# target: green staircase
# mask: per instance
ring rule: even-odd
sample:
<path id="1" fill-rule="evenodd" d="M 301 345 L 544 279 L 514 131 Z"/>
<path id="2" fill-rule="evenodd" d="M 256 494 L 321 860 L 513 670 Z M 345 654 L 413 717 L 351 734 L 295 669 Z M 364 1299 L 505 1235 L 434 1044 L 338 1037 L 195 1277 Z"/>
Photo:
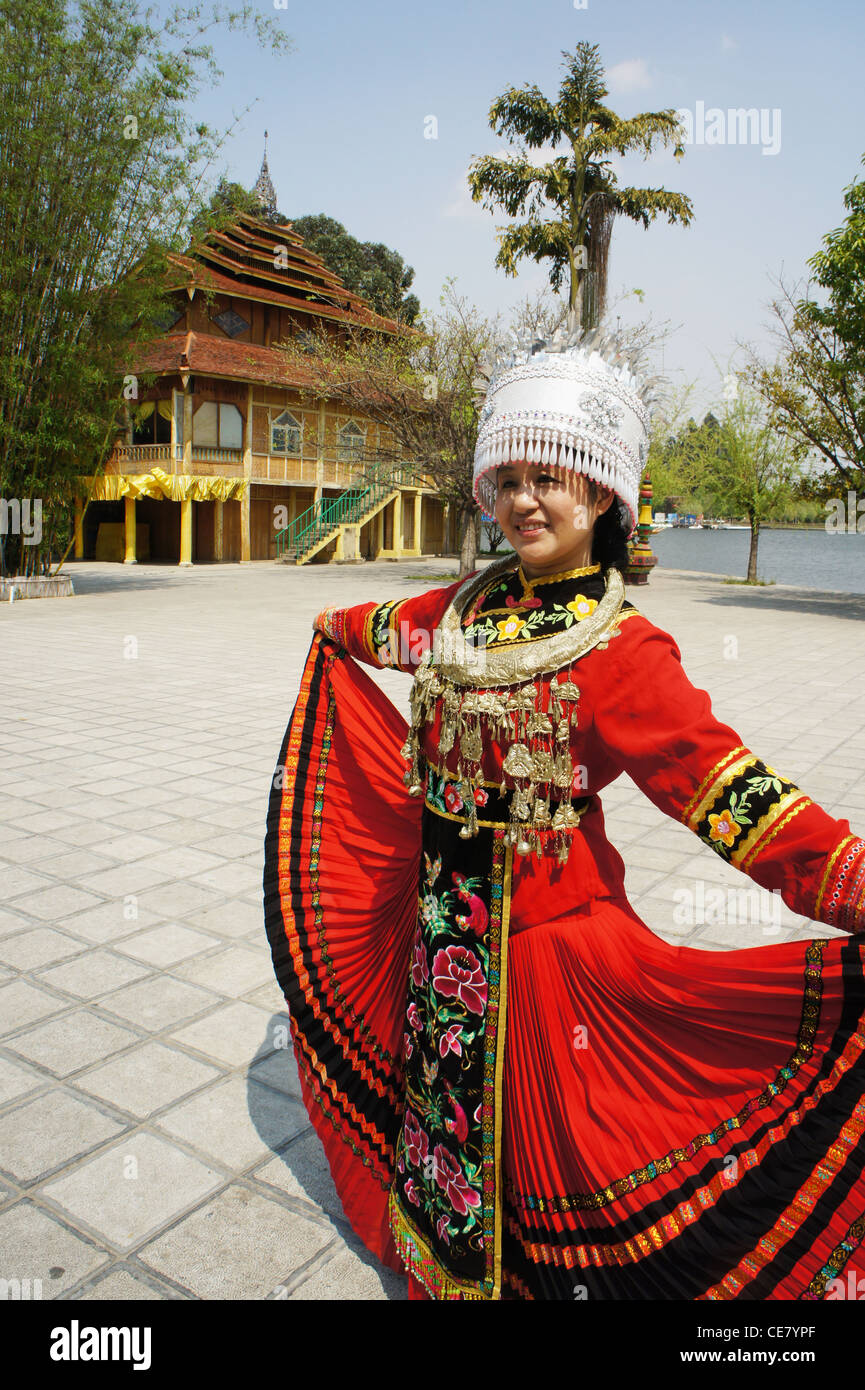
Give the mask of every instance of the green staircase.
<path id="1" fill-rule="evenodd" d="M 373 516 L 398 493 L 396 479 L 392 475 L 376 479 L 365 486 L 347 489 L 336 497 L 321 499 L 276 534 L 277 562 L 303 564 L 333 540 L 343 525 L 362 524 Z"/>

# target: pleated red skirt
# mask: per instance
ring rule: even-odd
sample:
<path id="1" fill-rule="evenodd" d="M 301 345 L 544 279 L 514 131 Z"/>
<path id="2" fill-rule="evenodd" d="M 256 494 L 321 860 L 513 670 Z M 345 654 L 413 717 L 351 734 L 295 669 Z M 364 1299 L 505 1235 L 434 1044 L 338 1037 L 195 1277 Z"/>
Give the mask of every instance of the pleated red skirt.
<path id="1" fill-rule="evenodd" d="M 834 1281 L 862 1263 L 865 1217 L 865 988 L 862 942 L 837 938 L 713 953 L 668 945 L 650 931 L 624 899 L 606 899 L 574 912 L 537 869 L 522 874 L 518 863 L 509 890 L 506 1033 L 501 1094 L 501 1297 L 532 1299 L 819 1299 L 833 1296 Z M 422 813 L 403 785 L 405 722 L 368 676 L 330 640 L 316 634 L 283 746 L 269 810 L 264 883 L 265 914 L 275 969 L 287 1001 L 304 1100 L 325 1149 L 348 1219 L 368 1248 L 389 1267 L 401 1270 L 388 1210 L 405 1110 L 403 1043 L 411 949 L 417 925 Z M 446 1276 L 447 1249 L 413 1260 L 410 1297 L 459 1297 Z"/>

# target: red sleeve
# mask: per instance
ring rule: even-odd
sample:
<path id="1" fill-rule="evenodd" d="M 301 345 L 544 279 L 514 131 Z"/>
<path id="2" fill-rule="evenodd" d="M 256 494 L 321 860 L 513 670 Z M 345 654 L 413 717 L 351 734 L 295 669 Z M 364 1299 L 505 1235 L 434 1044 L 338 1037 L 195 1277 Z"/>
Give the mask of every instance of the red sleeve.
<path id="1" fill-rule="evenodd" d="M 370 602 L 347 608 L 328 607 L 321 611 L 313 621 L 313 627 L 323 631 L 358 660 L 379 668 L 388 667 L 410 672 L 415 670 L 422 657 L 432 644 L 432 636 L 454 596 L 467 580 L 463 579 L 449 586 L 433 588 L 416 597 L 378 603 Z"/>
<path id="2" fill-rule="evenodd" d="M 849 932 L 865 931 L 865 840 L 851 832 L 849 821 L 834 819 L 800 789 L 745 747 L 737 733 L 714 717 L 708 693 L 693 686 L 682 669 L 680 652 L 672 637 L 639 616 L 627 621 L 607 651 L 611 661 L 605 695 L 594 715 L 595 727 L 608 753 L 660 810 L 680 821 L 723 858 L 769 891 L 778 890 L 791 910 Z"/>

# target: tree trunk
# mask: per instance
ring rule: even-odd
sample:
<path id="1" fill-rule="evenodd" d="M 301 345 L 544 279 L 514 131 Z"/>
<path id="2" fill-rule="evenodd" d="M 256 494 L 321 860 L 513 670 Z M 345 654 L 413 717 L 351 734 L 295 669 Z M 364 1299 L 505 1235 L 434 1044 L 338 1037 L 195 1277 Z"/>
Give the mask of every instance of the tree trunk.
<path id="1" fill-rule="evenodd" d="M 460 563 L 458 578 L 463 579 L 475 569 L 475 562 L 477 551 L 476 510 L 473 506 L 461 511 L 460 518 L 461 526 Z"/>
<path id="2" fill-rule="evenodd" d="M 750 546 L 747 576 L 747 583 L 757 583 L 757 562 L 759 531 L 759 518 L 753 513 L 749 513 L 751 528 Z"/>

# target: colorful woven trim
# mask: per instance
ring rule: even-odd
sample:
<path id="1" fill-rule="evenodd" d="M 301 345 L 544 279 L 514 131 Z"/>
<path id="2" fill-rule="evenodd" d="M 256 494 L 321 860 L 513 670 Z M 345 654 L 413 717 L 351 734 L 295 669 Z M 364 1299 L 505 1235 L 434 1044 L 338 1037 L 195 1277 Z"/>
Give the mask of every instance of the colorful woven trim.
<path id="1" fill-rule="evenodd" d="M 330 637 L 341 646 L 345 646 L 345 609 L 333 606 L 329 606 L 322 610 L 313 621 L 313 628 L 323 632 Z"/>
<path id="2" fill-rule="evenodd" d="M 820 1300 L 826 1297 L 827 1287 L 831 1281 L 839 1277 L 853 1253 L 865 1239 L 865 1213 L 849 1227 L 844 1239 L 835 1247 L 827 1261 L 799 1298 L 803 1300 Z"/>
<path id="3" fill-rule="evenodd" d="M 682 821 L 723 859 L 744 872 L 749 872 L 755 860 L 790 818 L 813 803 L 798 787 L 741 746 L 732 750 L 709 774 L 682 813 Z"/>
<path id="4" fill-rule="evenodd" d="M 388 1204 L 390 1227 L 398 1253 L 406 1268 L 423 1286 L 433 1299 L 444 1301 L 475 1301 L 488 1300 L 490 1296 L 475 1284 L 464 1284 L 454 1279 L 435 1257 L 396 1199 L 395 1193 L 391 1191 Z"/>
<path id="5" fill-rule="evenodd" d="M 844 838 L 830 858 L 815 903 L 814 918 L 824 923 L 852 933 L 865 932 L 865 841 L 855 835 Z"/>

